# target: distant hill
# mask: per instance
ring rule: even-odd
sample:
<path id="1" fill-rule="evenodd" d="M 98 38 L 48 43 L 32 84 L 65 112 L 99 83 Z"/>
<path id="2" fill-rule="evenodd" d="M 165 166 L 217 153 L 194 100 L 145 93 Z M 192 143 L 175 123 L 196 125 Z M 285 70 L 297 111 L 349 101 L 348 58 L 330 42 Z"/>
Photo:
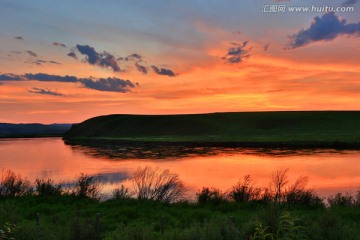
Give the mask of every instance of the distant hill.
<path id="1" fill-rule="evenodd" d="M 360 111 L 297 111 L 293 112 L 245 112 L 175 115 L 112 115 L 95 117 L 73 126 L 64 136 L 64 140 L 79 141 L 93 141 L 104 140 L 152 142 L 168 142 L 224 144 L 232 144 L 248 146 L 284 146 L 315 147 L 352 147 L 359 148 L 360 138 Z"/>
<path id="2" fill-rule="evenodd" d="M 0 123 L 0 137 L 30 137 L 53 136 L 63 136 L 64 133 L 70 129 L 71 125 L 72 124 L 52 124 L 48 125 L 40 124 L 34 123 L 36 124 L 16 124 L 4 123 Z"/>

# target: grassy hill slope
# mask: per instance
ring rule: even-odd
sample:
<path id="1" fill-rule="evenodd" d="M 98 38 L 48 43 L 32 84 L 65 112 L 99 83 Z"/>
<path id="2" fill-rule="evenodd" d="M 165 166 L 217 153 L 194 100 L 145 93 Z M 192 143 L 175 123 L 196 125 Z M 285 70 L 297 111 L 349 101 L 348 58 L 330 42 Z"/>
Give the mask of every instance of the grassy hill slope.
<path id="1" fill-rule="evenodd" d="M 112 140 L 158 142 L 206 142 L 211 143 L 266 144 L 309 144 L 346 144 L 357 145 L 360 141 L 360 111 L 301 111 L 297 112 L 244 112 L 178 115 L 112 115 L 95 117 L 73 126 L 65 135 L 64 140 Z"/>

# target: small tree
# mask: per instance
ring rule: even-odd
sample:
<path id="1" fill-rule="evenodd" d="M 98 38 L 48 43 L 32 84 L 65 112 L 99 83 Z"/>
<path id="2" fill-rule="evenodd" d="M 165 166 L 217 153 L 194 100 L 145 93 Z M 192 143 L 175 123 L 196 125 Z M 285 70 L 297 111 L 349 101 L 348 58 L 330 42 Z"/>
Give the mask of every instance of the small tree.
<path id="1" fill-rule="evenodd" d="M 181 200 L 185 197 L 186 189 L 182 182 L 179 179 L 178 175 L 167 170 L 152 169 L 148 166 L 144 168 L 139 168 L 134 172 L 133 177 L 133 182 L 134 192 L 135 196 L 139 199 L 148 199 L 163 202 L 169 203 L 174 202 Z"/>

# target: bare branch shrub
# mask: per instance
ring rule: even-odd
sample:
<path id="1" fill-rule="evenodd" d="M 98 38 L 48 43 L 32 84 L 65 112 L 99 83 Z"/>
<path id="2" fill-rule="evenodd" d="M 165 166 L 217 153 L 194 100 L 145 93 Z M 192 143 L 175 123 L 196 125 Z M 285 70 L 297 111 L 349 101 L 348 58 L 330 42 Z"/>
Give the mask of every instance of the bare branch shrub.
<path id="1" fill-rule="evenodd" d="M 163 170 L 155 169 L 148 167 L 143 168 L 139 168 L 134 172 L 133 177 L 133 182 L 134 192 L 135 196 L 139 199 L 148 199 L 163 202 L 170 203 L 182 200 L 185 198 L 186 188 L 180 180 L 177 174 L 172 173 L 168 170 Z"/>
<path id="2" fill-rule="evenodd" d="M 285 187 L 288 182 L 287 177 L 288 168 L 279 168 L 279 169 L 275 171 L 272 175 L 272 183 L 274 186 L 274 190 L 273 188 L 274 194 L 274 200 L 279 203 L 283 200 L 284 194 L 284 189 Z"/>

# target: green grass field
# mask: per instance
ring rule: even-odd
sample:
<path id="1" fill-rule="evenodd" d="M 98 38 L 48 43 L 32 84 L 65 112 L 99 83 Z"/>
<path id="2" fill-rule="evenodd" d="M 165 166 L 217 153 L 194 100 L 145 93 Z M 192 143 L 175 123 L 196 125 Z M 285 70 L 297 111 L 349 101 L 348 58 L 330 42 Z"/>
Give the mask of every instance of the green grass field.
<path id="1" fill-rule="evenodd" d="M 214 144 L 219 143 L 231 143 L 240 145 L 259 146 L 295 146 L 332 147 L 345 147 L 358 148 L 360 141 L 360 111 L 303 111 L 299 112 L 246 112 L 176 115 L 113 115 L 94 117 L 74 126 L 65 134 L 64 139 L 73 141 L 104 140 L 132 141 L 151 142 L 206 143 Z"/>
<path id="2" fill-rule="evenodd" d="M 290 214 L 288 221 L 294 224 L 294 230 L 299 229 L 294 238 L 273 238 L 277 239 L 360 239 L 360 207 L 345 207 L 308 209 L 303 207 L 254 204 L 223 203 L 219 204 L 201 204 L 189 203 L 165 204 L 153 201 L 142 201 L 131 199 L 110 200 L 103 202 L 71 196 L 44 197 L 32 196 L 7 199 L 0 199 L 0 228 L 8 222 L 15 223 L 17 227 L 12 235 L 16 239 L 45 239 L 49 240 L 62 239 L 86 240 L 97 239 L 130 239 L 134 240 L 171 239 L 175 240 L 196 239 L 216 240 L 223 239 L 233 240 L 240 239 L 247 239 L 255 234 L 257 225 L 261 223 L 263 227 L 267 227 L 267 232 L 277 232 L 274 228 L 291 227 L 287 225 L 281 227 L 281 215 Z M 96 216 L 99 212 L 99 229 L 96 224 Z M 39 213 L 39 225 L 36 220 L 37 213 Z"/>

